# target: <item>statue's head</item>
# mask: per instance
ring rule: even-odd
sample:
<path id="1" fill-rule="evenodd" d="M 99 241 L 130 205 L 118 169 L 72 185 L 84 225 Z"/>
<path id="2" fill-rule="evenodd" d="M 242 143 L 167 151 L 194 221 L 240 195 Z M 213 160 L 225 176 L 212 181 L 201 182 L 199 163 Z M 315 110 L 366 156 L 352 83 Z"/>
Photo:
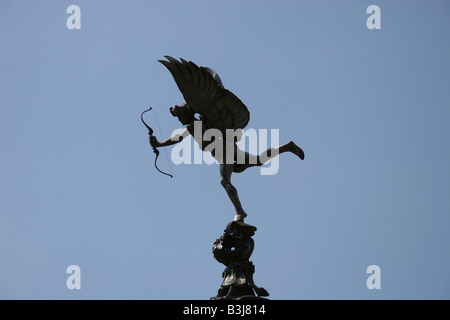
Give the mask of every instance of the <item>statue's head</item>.
<path id="1" fill-rule="evenodd" d="M 170 111 L 173 116 L 178 118 L 180 122 L 184 125 L 190 124 L 194 122 L 195 118 L 195 113 L 191 107 L 186 103 L 185 103 L 181 105 L 174 105 L 176 106 L 170 108 Z"/>

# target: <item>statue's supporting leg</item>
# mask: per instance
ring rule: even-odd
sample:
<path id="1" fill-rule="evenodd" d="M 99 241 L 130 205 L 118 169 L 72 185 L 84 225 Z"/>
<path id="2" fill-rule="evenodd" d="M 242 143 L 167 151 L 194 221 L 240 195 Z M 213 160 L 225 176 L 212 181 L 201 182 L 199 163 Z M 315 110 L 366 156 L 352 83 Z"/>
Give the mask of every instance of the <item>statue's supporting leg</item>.
<path id="1" fill-rule="evenodd" d="M 233 171 L 234 164 L 221 164 L 220 166 L 221 184 L 225 189 L 236 210 L 236 215 L 234 221 L 243 221 L 247 215 L 244 211 L 240 202 L 236 188 L 231 184 L 231 175 Z"/>

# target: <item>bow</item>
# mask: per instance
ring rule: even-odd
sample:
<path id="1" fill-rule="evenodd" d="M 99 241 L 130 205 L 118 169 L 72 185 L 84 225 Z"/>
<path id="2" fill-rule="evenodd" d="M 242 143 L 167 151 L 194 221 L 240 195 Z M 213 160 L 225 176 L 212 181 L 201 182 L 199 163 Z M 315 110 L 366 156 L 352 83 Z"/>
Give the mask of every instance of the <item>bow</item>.
<path id="1" fill-rule="evenodd" d="M 157 170 L 161 173 L 170 177 L 173 178 L 173 175 L 170 174 L 162 171 L 158 168 L 157 164 L 157 160 L 159 156 L 160 152 L 159 151 L 156 147 L 152 147 L 153 149 L 153 151 L 156 155 L 154 165 Z M 149 111 L 153 109 L 150 106 L 150 108 L 146 110 L 141 113 L 141 120 L 142 122 L 148 130 L 148 133 L 150 137 L 153 137 L 153 130 L 150 126 L 149 127 L 145 121 L 144 122 L 143 115 L 144 113 Z"/>

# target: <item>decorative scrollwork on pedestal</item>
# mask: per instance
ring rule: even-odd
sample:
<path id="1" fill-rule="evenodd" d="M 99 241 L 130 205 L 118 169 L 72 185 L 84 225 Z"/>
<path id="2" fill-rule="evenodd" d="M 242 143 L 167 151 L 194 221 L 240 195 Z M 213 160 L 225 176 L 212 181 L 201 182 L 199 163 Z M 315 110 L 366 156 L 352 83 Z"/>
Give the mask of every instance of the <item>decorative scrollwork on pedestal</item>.
<path id="1" fill-rule="evenodd" d="M 260 297 L 269 296 L 269 293 L 263 288 L 255 285 L 253 279 L 253 274 L 255 270 L 253 263 L 249 259 L 254 249 L 254 240 L 251 238 L 254 234 L 257 228 L 240 221 L 232 221 L 227 226 L 221 237 L 214 242 L 213 249 L 213 253 L 216 260 L 227 267 L 223 272 L 223 281 L 216 296 L 210 299 L 216 300 L 223 299 L 229 300 L 248 299 L 264 299 Z"/>

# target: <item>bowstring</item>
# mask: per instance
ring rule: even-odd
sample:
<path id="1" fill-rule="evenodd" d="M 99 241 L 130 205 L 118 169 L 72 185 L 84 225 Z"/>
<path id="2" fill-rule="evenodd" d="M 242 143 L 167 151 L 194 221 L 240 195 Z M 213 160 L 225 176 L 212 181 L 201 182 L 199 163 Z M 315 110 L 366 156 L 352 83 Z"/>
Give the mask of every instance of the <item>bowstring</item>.
<path id="1" fill-rule="evenodd" d="M 162 131 L 160 126 L 155 112 L 153 108 L 152 107 L 152 112 L 156 121 L 156 122 L 160 136 L 161 137 L 163 137 Z M 172 168 L 169 159 L 167 151 L 167 148 L 163 148 L 166 156 L 166 159 L 169 165 L 171 175 L 173 176 L 173 173 Z"/>

